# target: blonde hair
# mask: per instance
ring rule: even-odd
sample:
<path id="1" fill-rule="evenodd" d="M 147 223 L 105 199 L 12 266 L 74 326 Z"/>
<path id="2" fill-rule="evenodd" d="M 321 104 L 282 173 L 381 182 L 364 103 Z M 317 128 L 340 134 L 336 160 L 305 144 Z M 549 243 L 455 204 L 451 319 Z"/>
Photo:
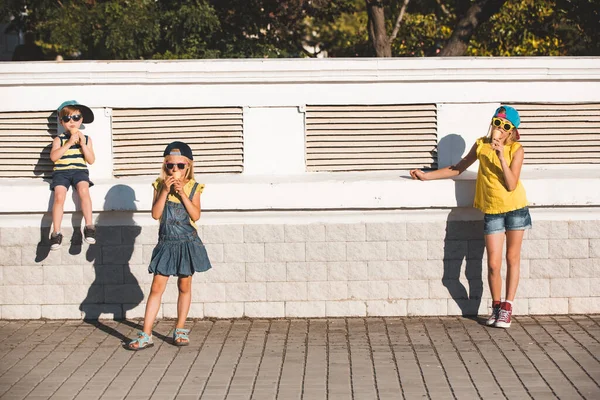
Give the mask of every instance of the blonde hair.
<path id="1" fill-rule="evenodd" d="M 505 145 L 510 145 L 519 140 L 517 138 L 518 132 L 517 128 L 514 128 L 510 131 L 510 135 L 506 138 Z M 491 133 L 493 128 L 491 122 L 490 124 L 487 135 L 485 137 L 487 143 L 491 143 L 492 142 L 492 138 Z"/>
<path id="2" fill-rule="evenodd" d="M 181 157 L 184 157 L 188 164 L 188 167 L 186 175 L 184 179 L 190 181 L 188 180 L 194 179 L 194 168 L 193 161 L 188 158 L 184 156 Z M 163 181 L 164 181 L 168 175 L 166 165 L 166 160 L 168 156 L 166 156 L 163 160 L 161 168 L 160 176 L 158 177 Z"/>

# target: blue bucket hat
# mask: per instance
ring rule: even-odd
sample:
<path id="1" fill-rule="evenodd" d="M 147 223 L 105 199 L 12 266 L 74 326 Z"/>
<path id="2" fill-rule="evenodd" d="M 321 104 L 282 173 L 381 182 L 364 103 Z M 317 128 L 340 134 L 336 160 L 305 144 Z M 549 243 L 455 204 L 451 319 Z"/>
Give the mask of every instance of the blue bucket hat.
<path id="1" fill-rule="evenodd" d="M 515 128 L 518 128 L 520 124 L 520 117 L 518 111 L 514 108 L 509 106 L 503 105 L 497 109 L 496 110 L 494 114 L 494 117 L 500 116 L 505 119 L 511 122 Z M 504 114 L 500 112 L 503 108 L 505 111 L 504 116 L 498 114 Z"/>
<path id="2" fill-rule="evenodd" d="M 78 108 L 81 112 L 83 117 L 83 122 L 86 123 L 92 123 L 94 120 L 94 115 L 91 109 L 88 107 L 84 105 L 79 103 L 75 100 L 67 100 L 60 105 L 57 110 L 58 114 L 65 106 L 70 106 Z"/>

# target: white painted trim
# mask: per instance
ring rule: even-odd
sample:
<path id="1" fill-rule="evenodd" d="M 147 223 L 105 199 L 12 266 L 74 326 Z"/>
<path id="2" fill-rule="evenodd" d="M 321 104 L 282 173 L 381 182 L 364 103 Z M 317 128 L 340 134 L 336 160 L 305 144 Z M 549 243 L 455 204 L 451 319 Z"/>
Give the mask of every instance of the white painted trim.
<path id="1" fill-rule="evenodd" d="M 282 59 L 214 60 L 157 60 L 135 61 L 76 61 L 21 63 L 6 63 L 0 65 L 0 85 L 44 85 L 61 86 L 65 83 L 106 84 L 133 83 L 137 84 L 196 83 L 260 83 L 293 82 L 297 83 L 320 82 L 404 82 L 431 81 L 441 82 L 464 81 L 539 81 L 600 79 L 600 63 L 596 57 L 516 57 L 512 58 L 472 57 L 448 58 L 432 57 L 428 58 L 397 58 L 383 59 L 379 58 L 327 59 Z"/>
<path id="2" fill-rule="evenodd" d="M 392 173 L 323 173 L 277 176 L 227 175 L 195 176 L 198 181 L 207 184 L 202 196 L 202 209 L 206 211 L 277 210 L 336 210 L 359 209 L 370 210 L 471 207 L 474 193 L 476 174 L 468 171 L 456 179 L 424 182 L 410 180 L 408 172 Z M 532 206 L 545 207 L 581 207 L 600 206 L 600 170 L 581 169 L 583 170 L 545 171 L 541 170 L 523 171 L 521 178 Z M 130 178 L 98 180 L 90 190 L 94 212 L 104 211 L 108 202 L 108 210 L 147 211 L 151 209 L 153 177 Z M 11 196 L 0 196 L 0 208 L 3 213 L 21 213 L 26 212 L 41 213 L 49 211 L 49 184 L 37 180 L 11 179 L 1 179 L 0 191 Z M 70 195 L 64 207 L 67 212 L 76 210 Z"/>
<path id="3" fill-rule="evenodd" d="M 479 221 L 483 217 L 479 210 L 469 207 L 448 209 L 375 210 L 334 210 L 312 211 L 203 211 L 197 226 L 212 225 L 273 224 L 289 224 L 298 225 L 314 224 L 391 223 L 416 222 Z M 565 221 L 600 221 L 600 207 L 535 208 L 530 209 L 533 221 Z M 159 222 L 151 218 L 150 212 L 124 212 L 111 211 L 102 213 L 101 225 L 106 226 L 158 226 Z M 44 214 L 0 214 L 0 228 L 51 227 L 51 220 L 48 213 Z M 63 220 L 63 226 L 68 227 L 73 213 L 65 213 Z M 95 213 L 93 217 L 97 221 L 100 214 Z"/>

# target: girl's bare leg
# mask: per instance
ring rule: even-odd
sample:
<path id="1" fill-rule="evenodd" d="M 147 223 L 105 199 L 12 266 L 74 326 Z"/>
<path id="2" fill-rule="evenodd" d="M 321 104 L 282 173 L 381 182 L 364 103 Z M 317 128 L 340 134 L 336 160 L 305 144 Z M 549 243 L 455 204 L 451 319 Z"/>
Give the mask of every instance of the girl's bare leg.
<path id="1" fill-rule="evenodd" d="M 147 301 L 144 320 L 143 332 L 150 336 L 152 335 L 152 330 L 161 302 L 162 297 L 169 277 L 160 275 L 154 275 L 150 294 Z M 131 346 L 135 348 L 140 344 L 136 343 Z"/>
<path id="2" fill-rule="evenodd" d="M 179 292 L 178 299 L 177 311 L 178 315 L 177 320 L 176 329 L 185 327 L 185 323 L 188 315 L 191 303 L 191 293 L 192 276 L 186 277 L 178 277 L 178 288 Z M 178 338 L 177 341 L 180 342 L 187 340 Z"/>
<path id="3" fill-rule="evenodd" d="M 524 233 L 524 230 L 515 230 L 513 231 L 507 231 L 506 235 L 507 239 L 507 247 L 506 254 L 507 266 L 506 289 L 506 300 L 512 302 L 515 297 L 519 281 L 520 273 L 520 268 L 521 250 Z"/>
<path id="4" fill-rule="evenodd" d="M 488 282 L 493 301 L 501 301 L 502 278 L 501 276 L 502 256 L 502 252 L 505 233 L 503 232 L 492 234 L 484 235 L 485 244 L 487 253 L 488 269 Z"/>
<path id="5" fill-rule="evenodd" d="M 178 315 L 176 328 L 184 328 L 185 324 L 189 311 L 191 303 L 191 293 L 192 275 L 187 277 L 178 277 L 178 288 L 179 292 L 178 299 L 177 311 Z"/>

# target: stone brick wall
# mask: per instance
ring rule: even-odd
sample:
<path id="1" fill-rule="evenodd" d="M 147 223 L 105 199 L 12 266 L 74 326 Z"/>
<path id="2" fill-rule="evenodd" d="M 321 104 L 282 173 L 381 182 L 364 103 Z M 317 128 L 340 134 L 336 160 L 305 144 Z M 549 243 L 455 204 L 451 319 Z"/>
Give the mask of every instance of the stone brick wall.
<path id="1" fill-rule="evenodd" d="M 203 225 L 199 230 L 214 266 L 212 270 L 194 275 L 191 317 L 285 317 L 445 315 L 487 314 L 490 297 L 487 283 L 486 258 L 480 221 L 441 222 L 268 224 Z M 142 316 L 152 277 L 146 270 L 157 235 L 157 226 L 105 226 L 98 224 L 98 245 L 81 244 L 81 235 L 63 228 L 65 239 L 59 251 L 51 252 L 46 239 L 49 229 L 0 227 L 0 319 L 73 318 L 117 318 Z M 521 277 L 515 311 L 519 314 L 600 313 L 600 224 L 596 221 L 558 221 L 534 221 L 534 228 L 526 233 L 522 253 Z M 159 317 L 176 317 L 177 280 L 172 278 L 164 295 Z"/>

